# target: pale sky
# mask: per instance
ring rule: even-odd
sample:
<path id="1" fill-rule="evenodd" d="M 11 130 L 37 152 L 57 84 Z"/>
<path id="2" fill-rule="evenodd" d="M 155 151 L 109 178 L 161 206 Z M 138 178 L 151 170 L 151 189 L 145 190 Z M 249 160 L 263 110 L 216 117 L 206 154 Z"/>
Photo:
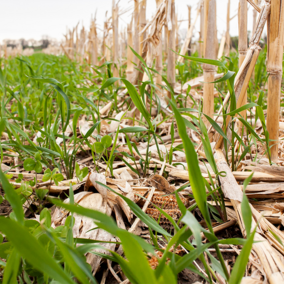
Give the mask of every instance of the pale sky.
<path id="1" fill-rule="evenodd" d="M 33 0 L 1 0 L 0 19 L 0 43 L 4 39 L 17 39 L 21 38 L 30 39 L 32 38 L 38 40 L 46 35 L 52 38 L 62 39 L 67 27 L 72 28 L 79 22 L 89 29 L 90 18 L 97 10 L 97 24 L 102 28 L 106 10 L 111 16 L 111 10 L 112 0 Z M 197 4 L 200 0 L 176 0 L 176 8 L 179 20 L 187 20 L 188 14 L 187 5 L 192 5 L 192 22 L 195 17 Z M 217 0 L 217 25 L 219 38 L 226 29 L 227 0 Z M 147 20 L 155 13 L 156 4 L 156 0 L 147 0 Z M 234 36 L 238 34 L 238 29 L 237 16 L 231 22 L 230 35 Z M 131 11 L 120 17 L 120 27 L 125 26 L 130 20 Z M 120 0 L 120 9 L 124 9 L 133 7 L 133 0 Z M 231 3 L 231 17 L 237 13 L 238 1 L 234 0 Z M 248 13 L 248 30 L 252 30 L 252 8 L 250 7 Z M 195 32 L 199 31 L 199 21 L 198 19 Z M 182 27 L 187 28 L 187 22 L 183 22 Z"/>

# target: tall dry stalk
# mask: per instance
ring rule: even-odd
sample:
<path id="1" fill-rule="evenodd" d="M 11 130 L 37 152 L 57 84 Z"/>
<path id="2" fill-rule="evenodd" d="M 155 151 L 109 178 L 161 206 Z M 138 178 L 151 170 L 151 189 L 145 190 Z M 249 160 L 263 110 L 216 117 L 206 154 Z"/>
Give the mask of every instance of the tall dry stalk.
<path id="1" fill-rule="evenodd" d="M 147 50 L 148 48 L 146 59 L 145 61 L 147 66 L 151 68 L 152 68 L 153 60 L 153 50 L 154 46 L 150 44 L 149 43 Z M 143 77 L 142 81 L 144 82 L 149 80 L 149 78 L 146 72 L 145 71 Z M 146 103 L 147 100 L 147 96 L 146 95 L 144 99 Z"/>
<path id="2" fill-rule="evenodd" d="M 216 55 L 214 47 L 216 42 L 215 43 L 216 21 L 216 0 L 205 0 L 204 3 L 204 55 L 206 59 L 215 59 Z M 203 65 L 204 74 L 204 78 L 203 103 L 203 111 L 207 116 L 213 117 L 214 113 L 214 84 L 206 82 L 213 82 L 215 77 L 215 73 L 216 71 L 214 66 L 206 64 Z M 208 122 L 209 121 L 205 120 L 206 125 L 208 126 Z"/>
<path id="3" fill-rule="evenodd" d="M 76 56 L 76 61 L 79 61 L 79 40 L 78 27 L 79 23 L 78 23 L 75 29 L 76 31 L 76 44 L 75 48 Z"/>
<path id="4" fill-rule="evenodd" d="M 90 33 L 91 37 L 91 61 L 93 65 L 97 65 L 97 58 L 98 52 L 97 47 L 98 49 L 97 40 L 98 40 L 97 37 L 96 23 L 96 19 L 94 19 L 91 24 L 91 29 Z"/>
<path id="5" fill-rule="evenodd" d="M 275 0 L 271 2 L 271 10 L 268 29 L 269 30 L 268 39 L 268 55 L 267 72 L 269 73 L 268 82 L 267 116 L 267 128 L 269 135 L 271 150 L 271 157 L 272 161 L 277 161 L 278 157 L 279 126 L 280 102 L 281 89 L 282 69 L 283 47 L 284 19 L 284 0 Z"/>
<path id="6" fill-rule="evenodd" d="M 263 6 L 260 12 L 256 27 L 256 30 L 251 39 L 249 48 L 247 52 L 246 56 L 236 76 L 235 81 L 234 87 L 237 104 L 237 108 L 241 107 L 245 95 L 247 91 L 248 85 L 261 49 L 259 44 L 263 30 L 267 20 L 270 13 L 271 6 L 268 0 Z M 218 116 L 222 113 L 224 107 L 229 101 L 230 97 L 230 93 L 228 92 L 223 102 L 223 106 L 219 109 L 218 114 L 215 118 L 215 122 Z M 217 148 L 221 147 L 223 142 L 223 138 L 221 135 L 215 146 Z M 227 116 L 225 125 L 229 126 L 231 120 L 231 116 Z M 208 127 L 208 132 L 211 132 L 212 126 Z M 227 126 L 227 131 L 230 131 L 228 127 Z"/>
<path id="7" fill-rule="evenodd" d="M 127 57 L 127 30 L 125 27 L 122 33 L 121 31 L 121 38 L 120 36 L 121 41 L 120 48 L 120 56 L 121 60 L 126 57 Z"/>
<path id="8" fill-rule="evenodd" d="M 91 33 L 91 28 L 89 32 L 87 32 L 87 37 L 86 50 L 86 54 L 85 58 L 89 66 L 91 63 L 91 58 L 92 48 Z M 90 69 L 89 67 L 86 68 Z"/>
<path id="9" fill-rule="evenodd" d="M 141 0 L 140 4 L 139 15 L 139 27 L 140 31 L 139 44 L 139 55 L 141 56 L 143 51 L 143 47 L 145 43 L 146 35 L 146 31 L 144 32 L 142 32 L 144 29 L 147 23 L 146 20 L 146 4 L 147 4 L 146 0 Z"/>
<path id="10" fill-rule="evenodd" d="M 73 45 L 74 31 L 69 30 L 69 48 L 68 52 L 69 50 L 69 55 L 72 60 L 74 60 L 74 56 Z"/>
<path id="11" fill-rule="evenodd" d="M 81 64 L 83 64 L 84 60 L 84 54 L 85 44 L 86 38 L 87 34 L 86 36 L 86 31 L 84 27 L 83 26 L 80 32 L 80 49 L 79 47 L 81 58 Z"/>
<path id="12" fill-rule="evenodd" d="M 252 35 L 254 33 L 256 26 L 257 16 L 257 12 L 254 8 L 253 10 L 253 14 L 252 29 Z M 254 3 L 258 5 L 258 0 L 254 0 Z"/>
<path id="13" fill-rule="evenodd" d="M 179 32 L 180 24 L 178 22 L 178 15 L 176 14 L 175 18 L 176 30 L 175 28 L 176 33 L 175 38 L 175 51 L 178 52 L 179 50 Z M 177 55 L 174 56 L 177 57 Z"/>
<path id="14" fill-rule="evenodd" d="M 202 57 L 204 56 L 204 25 L 204 0 L 200 0 L 200 24 L 199 41 L 199 56 Z"/>
<path id="15" fill-rule="evenodd" d="M 152 44 L 156 47 L 158 46 L 161 41 L 161 34 L 162 28 L 165 24 L 166 18 L 167 12 L 166 14 L 168 2 L 167 1 L 163 1 L 161 5 L 158 8 L 154 16 L 145 27 L 142 33 L 148 31 L 147 37 L 143 45 L 142 56 L 143 59 L 146 60 L 149 49 L 149 45 Z M 142 81 L 144 72 L 143 65 L 141 61 L 139 61 L 137 68 L 137 72 L 136 72 L 134 80 L 134 84 L 137 84 Z"/>
<path id="16" fill-rule="evenodd" d="M 87 62 L 89 66 L 91 63 L 91 59 L 92 55 L 91 57 L 92 47 L 91 36 L 91 32 L 89 32 L 88 35 L 87 50 L 86 48 L 87 56 Z"/>
<path id="17" fill-rule="evenodd" d="M 225 52 L 226 56 L 229 56 L 230 52 L 230 45 L 231 41 L 230 36 L 230 0 L 228 0 L 227 7 L 227 22 L 226 39 L 226 50 Z"/>
<path id="18" fill-rule="evenodd" d="M 238 17 L 239 37 L 238 52 L 239 50 L 239 66 L 240 68 L 246 56 L 248 44 L 247 39 L 247 1 L 245 0 L 240 0 L 239 2 Z M 246 93 L 242 103 L 244 106 L 247 102 L 247 93 Z M 246 115 L 246 110 L 240 113 L 245 119 Z"/>
<path id="19" fill-rule="evenodd" d="M 111 42 L 109 37 L 107 37 L 106 40 L 106 53 L 105 58 L 106 56 L 106 61 L 109 62 L 111 61 Z"/>
<path id="20" fill-rule="evenodd" d="M 175 22 L 176 24 L 175 17 L 175 0 L 169 0 L 168 3 L 167 25 L 168 27 L 168 51 L 167 49 L 168 54 L 168 58 L 167 63 L 168 63 L 167 70 L 167 79 L 169 83 L 172 87 L 174 90 L 175 82 L 175 53 L 173 52 L 175 49 L 175 38 L 176 34 L 175 31 L 176 27 Z M 172 93 L 168 92 L 168 97 L 171 98 L 171 94 Z"/>
<path id="21" fill-rule="evenodd" d="M 215 37 L 215 58 L 217 58 L 219 49 L 218 33 L 217 27 L 217 23 L 216 22 Z M 216 13 L 215 17 L 217 20 L 217 10 L 216 8 Z"/>
<path id="22" fill-rule="evenodd" d="M 119 77 L 118 60 L 119 53 L 118 36 L 118 4 L 115 3 L 115 0 L 113 0 L 112 13 L 112 22 L 113 40 L 113 61 L 116 66 L 114 66 L 113 71 L 113 77 Z"/>
<path id="23" fill-rule="evenodd" d="M 107 10 L 105 14 L 104 26 L 102 42 L 101 50 L 102 54 L 102 58 L 100 63 L 102 64 L 103 63 L 108 60 L 107 59 L 106 57 L 108 46 L 107 48 L 107 44 L 108 30 L 109 30 L 108 25 L 108 23 Z"/>
<path id="24" fill-rule="evenodd" d="M 139 52 L 139 29 L 137 28 L 139 25 L 139 0 L 134 0 L 134 4 L 133 19 L 134 28 L 133 41 L 133 48 L 138 54 Z M 134 59 L 134 63 L 136 64 L 138 63 L 138 59 L 135 55 Z"/>
<path id="25" fill-rule="evenodd" d="M 218 53 L 217 58 L 218 59 L 220 59 L 223 55 L 223 53 L 226 41 L 226 34 L 225 32 L 222 36 L 220 44 Z"/>
<path id="26" fill-rule="evenodd" d="M 191 6 L 188 5 L 187 8 L 188 6 L 188 29 L 190 29 L 191 25 Z M 188 45 L 188 53 L 189 57 L 191 54 L 191 50 L 190 52 L 191 46 L 191 39 Z"/>
<path id="27" fill-rule="evenodd" d="M 188 47 L 190 44 L 193 33 L 193 30 L 197 21 L 200 11 L 200 7 L 197 11 L 197 13 L 195 19 L 193 23 L 188 29 L 186 37 L 180 52 L 181 55 L 185 55 L 188 49 Z M 185 57 L 179 56 L 178 59 L 179 62 L 183 62 L 184 58 Z"/>
<path id="28" fill-rule="evenodd" d="M 128 24 L 127 29 L 127 67 L 126 72 L 127 76 L 127 80 L 131 82 L 132 84 L 133 78 L 133 73 L 134 69 L 133 60 L 133 53 L 130 47 L 133 48 L 133 29 L 132 25 L 133 23 L 133 19 L 132 17 L 130 24 Z"/>
<path id="29" fill-rule="evenodd" d="M 168 29 L 167 24 L 165 24 L 164 29 L 164 61 L 166 61 L 168 56 Z"/>
<path id="30" fill-rule="evenodd" d="M 252 29 L 252 35 L 254 31 L 256 26 L 257 14 L 257 12 L 254 8 L 253 10 L 253 14 Z"/>
<path id="31" fill-rule="evenodd" d="M 162 84 L 162 80 L 163 62 L 163 58 L 162 54 L 163 50 L 162 46 L 162 42 L 161 39 L 159 43 L 157 46 L 154 51 L 155 52 L 156 62 L 156 70 L 159 74 L 156 77 L 156 84 L 158 88 Z M 163 1 L 164 0 L 156 0 L 156 2 L 157 10 L 159 6 L 160 6 Z M 160 33 L 160 37 L 162 36 Z"/>

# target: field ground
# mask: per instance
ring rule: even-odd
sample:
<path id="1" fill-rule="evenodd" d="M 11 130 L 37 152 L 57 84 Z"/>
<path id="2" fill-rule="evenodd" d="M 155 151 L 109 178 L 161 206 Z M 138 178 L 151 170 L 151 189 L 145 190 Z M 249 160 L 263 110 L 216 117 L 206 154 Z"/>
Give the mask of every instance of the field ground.
<path id="1" fill-rule="evenodd" d="M 243 274 L 256 284 L 278 271 L 283 272 L 283 200 L 284 160 L 283 143 L 284 119 L 279 121 L 280 137 L 278 162 L 271 163 L 266 124 L 267 94 L 266 47 L 260 53 L 247 90 L 248 103 L 238 110 L 234 104 L 231 79 L 223 76 L 229 71 L 238 73 L 238 55 L 231 52 L 229 60 L 222 56 L 217 72 L 222 78 L 215 85 L 214 113 L 224 107 L 220 117 L 215 121 L 203 115 L 203 72 L 197 53 L 176 66 L 176 85 L 174 90 L 163 76 L 163 85 L 155 85 L 155 72 L 146 66 L 147 82 L 137 88 L 127 81 L 124 67 L 119 68 L 119 80 L 113 77 L 113 63 L 107 62 L 98 68 L 72 62 L 65 56 L 54 56 L 37 53 L 29 57 L 20 57 L 1 61 L 0 85 L 1 113 L 0 127 L 1 139 L 1 184 L 0 259 L 2 283 L 84 283 L 182 283 L 193 283 L 197 281 L 240 283 Z M 220 137 L 224 140 L 222 150 L 214 149 Z M 222 105 L 227 92 L 231 92 L 230 104 Z M 233 118 L 228 129 L 224 127 L 227 117 Z M 171 93 L 171 100 L 161 93 Z M 164 63 L 163 75 L 168 70 Z M 253 245 L 253 239 L 262 241 Z M 266 263 L 276 269 L 265 267 Z M 212 126 L 208 134 L 206 127 Z M 261 259 L 264 254 L 268 261 Z"/>

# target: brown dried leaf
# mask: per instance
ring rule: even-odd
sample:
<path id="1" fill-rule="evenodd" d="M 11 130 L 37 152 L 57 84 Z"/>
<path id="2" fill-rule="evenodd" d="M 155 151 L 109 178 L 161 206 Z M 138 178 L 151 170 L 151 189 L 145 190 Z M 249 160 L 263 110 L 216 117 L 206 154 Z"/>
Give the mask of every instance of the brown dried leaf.
<path id="1" fill-rule="evenodd" d="M 103 197 L 103 198 L 107 198 L 107 189 L 101 185 L 97 183 L 97 181 L 101 183 L 106 185 L 106 177 L 103 175 L 98 173 L 92 172 L 89 175 L 86 183 L 91 184 L 87 181 L 89 180 L 91 183 Z"/>
<path id="2" fill-rule="evenodd" d="M 76 214 L 73 215 L 75 220 L 73 230 L 73 236 L 76 238 L 83 238 L 95 240 L 99 240 L 107 242 L 109 241 L 113 242 L 117 240 L 110 234 L 104 230 L 100 229 L 92 230 L 98 226 L 96 226 L 93 219 L 83 216 Z M 106 201 L 101 194 L 97 193 L 87 192 L 81 192 L 74 195 L 74 201 L 83 207 L 99 211 L 108 215 L 111 215 L 112 210 Z M 60 225 L 64 225 L 65 221 L 67 217 L 71 212 L 57 208 L 52 216 L 52 226 L 55 227 Z M 102 259 L 101 257 L 91 253 L 87 253 L 86 256 L 87 262 L 91 265 L 94 275 L 99 267 Z M 102 253 L 109 254 L 108 250 L 115 250 L 115 244 L 102 243 L 101 245 L 107 249 L 96 249 L 95 251 Z M 69 198 L 63 202 L 69 203 Z"/>
<path id="3" fill-rule="evenodd" d="M 156 174 L 149 179 L 149 180 L 152 185 L 153 186 L 157 189 L 161 191 L 163 191 L 167 193 L 173 193 L 175 191 L 175 187 L 170 185 L 168 181 L 162 176 L 157 174 Z"/>

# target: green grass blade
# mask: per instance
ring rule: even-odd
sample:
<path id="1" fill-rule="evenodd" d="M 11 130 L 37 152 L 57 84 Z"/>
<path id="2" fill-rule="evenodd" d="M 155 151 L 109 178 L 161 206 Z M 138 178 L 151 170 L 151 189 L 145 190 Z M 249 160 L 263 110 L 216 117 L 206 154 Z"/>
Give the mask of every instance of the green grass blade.
<path id="1" fill-rule="evenodd" d="M 54 238 L 58 247 L 64 258 L 64 260 L 67 264 L 78 280 L 83 284 L 89 284 L 90 282 L 95 284 L 97 283 L 93 276 L 91 271 L 86 262 L 86 259 L 81 255 L 74 249 L 70 246 L 60 241 L 55 234 L 53 234 L 53 238 Z"/>
<path id="2" fill-rule="evenodd" d="M 75 284 L 70 278 L 63 270 L 60 266 L 49 253 L 47 253 L 45 249 L 39 241 L 30 233 L 28 229 L 24 227 L 15 221 L 0 216 L 0 231 L 7 236 L 9 240 L 22 257 L 24 258 L 36 268 L 50 277 L 56 280 L 60 283 L 65 284 Z"/>
<path id="3" fill-rule="evenodd" d="M 196 219 L 191 212 L 187 211 L 185 216 L 183 217 L 182 222 L 188 226 L 192 232 L 198 247 L 202 246 L 201 245 L 201 226 L 197 220 Z"/>
<path id="4" fill-rule="evenodd" d="M 211 224 L 207 206 L 207 202 L 205 186 L 204 184 L 202 175 L 199 167 L 197 154 L 196 153 L 192 142 L 189 138 L 186 131 L 186 127 L 183 119 L 181 115 L 177 109 L 172 102 L 170 102 L 175 116 L 178 127 L 179 134 L 182 139 L 186 156 L 186 162 L 187 160 L 189 178 L 194 197 L 199 208 L 202 214 L 206 221 L 208 226 L 211 226 Z"/>
<path id="5" fill-rule="evenodd" d="M 252 233 L 250 235 L 242 249 L 242 250 L 235 263 L 229 279 L 229 284 L 240 284 L 246 270 L 247 264 L 253 243 L 256 230 L 257 226 Z"/>
<path id="6" fill-rule="evenodd" d="M 135 272 L 135 276 L 138 280 L 139 278 L 139 283 L 157 283 L 156 280 L 154 272 L 151 268 L 142 249 L 142 248 L 136 240 L 126 231 L 121 231 L 119 235 L 119 237 L 123 243 L 123 247 L 125 255 L 128 261 L 128 265 L 131 270 Z"/>
<path id="7" fill-rule="evenodd" d="M 124 83 L 133 102 L 137 108 L 143 116 L 147 122 L 151 130 L 154 130 L 151 120 L 152 119 L 151 116 L 145 107 L 136 89 L 130 82 L 125 79 L 121 79 L 123 83 Z"/>
<path id="8" fill-rule="evenodd" d="M 226 140 L 227 140 L 230 145 L 231 143 L 231 141 L 230 140 L 223 131 L 221 127 L 210 117 L 207 115 L 203 113 L 203 114 L 210 123 L 215 130 Z"/>
<path id="9" fill-rule="evenodd" d="M 257 107 L 259 106 L 255 103 L 249 103 L 245 105 L 244 105 L 241 107 L 233 111 L 226 114 L 228 117 L 228 115 L 233 116 L 236 114 L 248 109 L 252 108 L 253 107 Z"/>
<path id="10" fill-rule="evenodd" d="M 222 62 L 217 60 L 209 59 L 200 58 L 191 56 L 183 55 L 180 54 L 176 52 L 175 53 L 185 58 L 186 59 L 196 62 L 201 63 L 203 63 L 216 66 L 221 67 L 227 69 L 225 64 Z"/>
<path id="11" fill-rule="evenodd" d="M 147 129 L 142 127 L 136 126 L 133 127 L 129 126 L 131 127 L 126 127 L 119 130 L 120 133 L 139 133 L 144 132 L 149 130 Z"/>
<path id="12" fill-rule="evenodd" d="M 254 173 L 253 173 L 244 181 L 243 188 L 243 197 L 242 201 L 241 206 L 242 215 L 246 231 L 247 237 L 249 237 L 251 230 L 252 218 L 252 214 L 249 202 L 247 197 L 245 193 L 246 188 L 252 178 Z"/>
<path id="13" fill-rule="evenodd" d="M 100 90 L 102 90 L 112 85 L 121 78 L 117 78 L 113 77 L 108 79 L 107 79 L 105 83 L 101 86 Z"/>
<path id="14" fill-rule="evenodd" d="M 0 168 L 0 182 L 2 183 L 2 187 L 5 193 L 6 197 L 12 208 L 17 220 L 20 224 L 24 224 L 24 211 L 23 211 L 21 199 L 12 186 L 9 182 L 2 170 Z"/>
<path id="15" fill-rule="evenodd" d="M 207 249 L 211 246 L 212 246 L 212 243 L 208 243 L 201 246 L 190 252 L 178 260 L 176 264 L 176 268 L 178 273 L 182 271 L 183 270 L 196 259 Z"/>
<path id="16" fill-rule="evenodd" d="M 3 276 L 3 284 L 16 284 L 18 283 L 17 278 L 20 265 L 21 258 L 20 255 L 16 249 L 14 248 L 10 254 L 7 261 Z"/>

